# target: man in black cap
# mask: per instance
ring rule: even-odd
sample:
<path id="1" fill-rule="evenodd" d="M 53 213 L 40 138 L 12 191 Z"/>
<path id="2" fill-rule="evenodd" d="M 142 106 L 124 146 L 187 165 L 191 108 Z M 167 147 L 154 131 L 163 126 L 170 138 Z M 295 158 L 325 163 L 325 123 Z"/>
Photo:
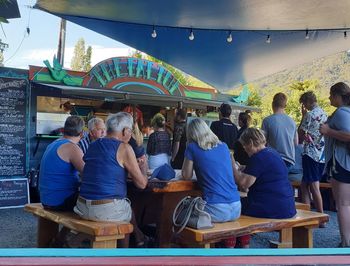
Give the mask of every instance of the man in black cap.
<path id="1" fill-rule="evenodd" d="M 219 110 L 219 114 L 220 120 L 212 123 L 210 128 L 222 142 L 225 142 L 230 150 L 233 150 L 235 142 L 237 141 L 238 135 L 238 130 L 237 126 L 233 123 L 231 122 L 230 117 L 232 110 L 230 105 L 225 103 L 224 103 L 220 106 Z"/>

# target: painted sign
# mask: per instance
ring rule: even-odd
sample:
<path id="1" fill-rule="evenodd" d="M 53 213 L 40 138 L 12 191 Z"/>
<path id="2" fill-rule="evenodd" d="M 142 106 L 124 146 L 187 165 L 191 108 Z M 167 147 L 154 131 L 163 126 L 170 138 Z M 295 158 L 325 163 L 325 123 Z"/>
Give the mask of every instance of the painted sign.
<path id="1" fill-rule="evenodd" d="M 216 100 L 216 89 L 211 89 L 185 86 L 167 69 L 161 65 L 155 62 L 139 58 L 121 57 L 117 57 L 107 59 L 97 64 L 87 73 L 83 72 L 65 70 L 58 62 L 56 58 L 54 58 L 52 67 L 48 60 L 43 61 L 48 68 L 30 66 L 29 76 L 30 80 L 39 82 L 65 84 L 64 85 L 104 89 L 110 89 L 122 92 L 138 93 L 143 94 L 148 94 L 169 95 L 197 99 Z"/>

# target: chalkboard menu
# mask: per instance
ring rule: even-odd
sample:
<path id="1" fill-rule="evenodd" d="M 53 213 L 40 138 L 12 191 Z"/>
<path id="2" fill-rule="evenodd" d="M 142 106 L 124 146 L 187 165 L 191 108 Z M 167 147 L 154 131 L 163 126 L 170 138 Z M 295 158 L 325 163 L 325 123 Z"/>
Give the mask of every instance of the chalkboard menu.
<path id="1" fill-rule="evenodd" d="M 19 207 L 23 206 L 28 203 L 28 179 L 26 178 L 21 178 L 17 179 L 0 179 L 0 209 L 5 208 L 15 207 Z"/>
<path id="2" fill-rule="evenodd" d="M 0 176 L 24 176 L 26 172 L 26 106 L 27 102 L 26 93 L 27 80 L 23 79 L 5 78 L 0 78 Z"/>

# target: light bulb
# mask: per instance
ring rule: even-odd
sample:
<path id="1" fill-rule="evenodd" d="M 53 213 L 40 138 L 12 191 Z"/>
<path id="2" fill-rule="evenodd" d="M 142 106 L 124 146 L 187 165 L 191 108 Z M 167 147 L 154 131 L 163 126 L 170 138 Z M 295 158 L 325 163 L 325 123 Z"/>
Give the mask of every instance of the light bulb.
<path id="1" fill-rule="evenodd" d="M 194 34 L 192 30 L 191 31 L 189 37 L 188 37 L 190 41 L 193 41 L 195 37 L 194 38 Z"/>
<path id="2" fill-rule="evenodd" d="M 227 38 L 227 42 L 230 43 L 232 42 L 233 38 L 232 37 L 232 33 L 230 32 Z"/>
<path id="3" fill-rule="evenodd" d="M 271 43 L 271 39 L 269 34 L 268 36 L 267 34 L 266 43 L 270 44 Z"/>
<path id="4" fill-rule="evenodd" d="M 156 30 L 154 28 L 151 35 L 153 37 L 151 38 L 156 38 L 157 36 Z"/>

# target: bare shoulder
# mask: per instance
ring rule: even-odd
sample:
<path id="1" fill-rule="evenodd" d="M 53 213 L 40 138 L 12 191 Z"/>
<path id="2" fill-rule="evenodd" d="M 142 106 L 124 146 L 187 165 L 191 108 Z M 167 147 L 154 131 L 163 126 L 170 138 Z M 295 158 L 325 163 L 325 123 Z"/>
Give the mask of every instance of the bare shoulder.
<path id="1" fill-rule="evenodd" d="M 62 150 L 63 150 L 70 153 L 77 154 L 81 154 L 82 152 L 82 151 L 78 145 L 74 143 L 70 142 L 66 143 L 62 145 Z"/>

